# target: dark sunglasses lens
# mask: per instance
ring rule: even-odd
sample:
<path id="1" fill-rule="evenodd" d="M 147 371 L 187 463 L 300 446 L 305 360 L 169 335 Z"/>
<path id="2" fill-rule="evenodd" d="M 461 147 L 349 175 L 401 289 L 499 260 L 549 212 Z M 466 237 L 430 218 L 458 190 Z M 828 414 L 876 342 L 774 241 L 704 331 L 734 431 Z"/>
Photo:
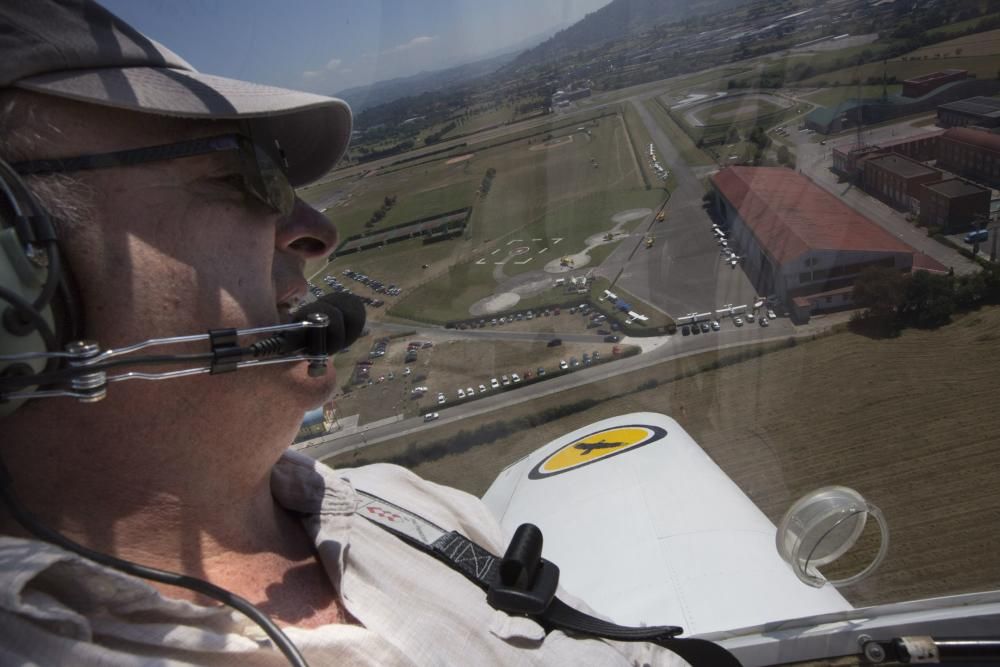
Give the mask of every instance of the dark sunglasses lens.
<path id="1" fill-rule="evenodd" d="M 255 197 L 282 215 L 288 215 L 293 211 L 295 200 L 295 192 L 285 173 L 267 153 L 245 137 L 240 137 L 240 157 L 242 174 L 245 185 Z"/>
<path id="2" fill-rule="evenodd" d="M 266 152 L 255 146 L 255 153 L 259 176 L 263 190 L 264 199 L 277 211 L 283 215 L 287 215 L 291 213 L 294 207 L 295 199 L 295 192 L 284 171 L 268 156 Z"/>

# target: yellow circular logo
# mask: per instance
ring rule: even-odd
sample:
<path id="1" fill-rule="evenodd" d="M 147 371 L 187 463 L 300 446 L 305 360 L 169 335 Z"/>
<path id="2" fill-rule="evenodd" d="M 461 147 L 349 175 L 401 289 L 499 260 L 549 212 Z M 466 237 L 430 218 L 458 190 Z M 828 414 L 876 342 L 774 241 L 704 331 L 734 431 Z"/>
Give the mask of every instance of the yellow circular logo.
<path id="1" fill-rule="evenodd" d="M 663 438 L 666 434 L 666 430 L 660 427 L 643 425 L 627 425 L 613 427 L 592 433 L 565 445 L 547 457 L 534 467 L 528 475 L 529 479 L 538 479 L 570 471 L 632 450 Z"/>

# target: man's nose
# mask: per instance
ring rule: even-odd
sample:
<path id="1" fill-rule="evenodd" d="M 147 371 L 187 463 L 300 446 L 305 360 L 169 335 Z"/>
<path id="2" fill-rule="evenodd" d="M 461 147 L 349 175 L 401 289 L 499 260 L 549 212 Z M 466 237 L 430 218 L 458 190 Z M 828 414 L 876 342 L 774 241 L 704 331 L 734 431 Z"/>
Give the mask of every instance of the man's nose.
<path id="1" fill-rule="evenodd" d="M 279 222 L 276 237 L 276 245 L 278 249 L 295 253 L 306 259 L 328 255 L 336 248 L 338 237 L 334 224 L 325 216 L 297 197 L 292 213 Z"/>

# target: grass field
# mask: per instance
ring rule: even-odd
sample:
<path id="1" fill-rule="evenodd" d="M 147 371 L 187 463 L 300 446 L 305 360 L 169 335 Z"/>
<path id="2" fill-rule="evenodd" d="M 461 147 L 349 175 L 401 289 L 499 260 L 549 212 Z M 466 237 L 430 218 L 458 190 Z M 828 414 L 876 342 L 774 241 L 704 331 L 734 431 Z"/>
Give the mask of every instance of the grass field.
<path id="1" fill-rule="evenodd" d="M 737 123 L 754 120 L 760 116 L 774 113 L 784 108 L 766 99 L 753 99 L 749 100 L 738 98 L 737 99 L 721 101 L 716 103 L 708 103 L 692 111 L 692 115 L 705 125 L 712 125 L 722 123 Z"/>
<path id="2" fill-rule="evenodd" d="M 965 69 L 980 78 L 996 78 L 1000 69 L 1000 29 L 973 34 L 927 46 L 887 61 L 885 67 L 886 75 L 901 80 L 935 72 L 945 68 Z M 845 84 L 858 79 L 864 81 L 871 77 L 881 77 L 883 72 L 883 62 L 875 62 L 828 72 L 799 82 L 800 86 L 820 86 L 834 82 Z"/>
<path id="3" fill-rule="evenodd" d="M 600 419 L 643 409 L 672 415 L 774 523 L 800 495 L 824 485 L 841 484 L 855 488 L 883 510 L 893 535 L 888 559 L 869 580 L 841 591 L 856 606 L 996 588 L 1000 575 L 1000 561 L 994 557 L 1000 538 L 1000 497 L 994 471 L 1000 466 L 1000 448 L 996 444 L 1000 413 L 995 408 L 1000 370 L 1000 309 L 992 308 L 965 316 L 938 331 L 907 330 L 897 339 L 876 341 L 844 332 L 791 347 L 782 345 L 768 354 L 712 370 L 713 362 L 735 355 L 737 351 L 712 352 L 673 361 L 479 417 L 425 431 L 330 461 L 344 467 L 357 460 L 387 460 L 409 449 L 416 451 L 489 423 L 540 414 L 548 408 L 595 399 L 595 407 L 414 467 L 415 472 L 431 480 L 481 495 L 502 468 L 559 435 Z M 857 560 L 872 556 L 870 551 L 857 554 Z"/>
<path id="4" fill-rule="evenodd" d="M 611 116 L 544 135 L 511 142 L 486 150 L 479 150 L 470 162 L 497 170 L 489 194 L 477 200 L 466 239 L 461 245 L 446 241 L 454 253 L 452 265 L 391 308 L 391 315 L 422 321 L 443 322 L 468 316 L 468 309 L 473 303 L 492 294 L 497 284 L 495 261 L 506 260 L 502 273 L 508 277 L 542 269 L 546 263 L 563 255 L 582 251 L 587 237 L 613 228 L 612 215 L 623 210 L 654 207 L 662 198 L 662 191 L 644 189 L 621 117 Z M 510 256 L 514 248 L 523 255 Z"/>

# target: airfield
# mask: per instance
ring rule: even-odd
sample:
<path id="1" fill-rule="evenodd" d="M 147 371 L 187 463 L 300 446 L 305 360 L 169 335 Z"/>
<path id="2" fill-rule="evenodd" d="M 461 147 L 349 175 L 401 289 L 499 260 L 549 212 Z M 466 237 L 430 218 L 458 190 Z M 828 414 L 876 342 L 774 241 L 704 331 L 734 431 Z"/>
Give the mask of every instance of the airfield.
<path id="1" fill-rule="evenodd" d="M 601 297 L 606 288 L 622 296 L 635 310 L 665 321 L 759 298 L 742 269 L 724 262 L 702 200 L 707 176 L 753 151 L 749 133 L 758 127 L 768 136 L 764 162 L 776 165 L 779 148 L 790 152 L 790 164 L 907 242 L 962 273 L 975 265 L 857 189 L 846 192 L 829 173 L 830 149 L 857 141 L 851 132 L 825 139 L 800 127 L 810 110 L 856 96 L 881 94 L 883 86 L 828 86 L 817 77 L 795 88 L 742 89 L 763 73 L 786 67 L 779 58 L 766 57 L 581 99 L 567 111 L 499 125 L 496 114 L 468 126 L 484 128 L 397 156 L 345 167 L 302 194 L 336 222 L 343 237 L 395 233 L 415 221 L 435 222 L 465 210 L 464 223 L 432 240 L 416 237 L 386 242 L 309 267 L 315 283 L 334 275 L 364 296 L 370 293 L 342 278 L 348 268 L 402 289 L 369 312 L 372 333 L 336 359 L 343 391 L 334 400 L 342 424 L 328 437 L 302 450 L 337 467 L 382 460 L 400 463 L 433 481 L 481 494 L 504 467 L 556 436 L 604 417 L 645 409 L 669 414 L 677 420 L 775 523 L 798 495 L 830 483 L 855 487 L 884 510 L 894 533 L 890 556 L 875 577 L 843 592 L 855 606 L 989 589 L 1000 575 L 990 557 L 999 536 L 991 519 L 997 503 L 986 475 L 997 464 L 989 439 L 997 426 L 987 400 L 965 400 L 959 387 L 983 384 L 996 373 L 987 349 L 1000 327 L 996 309 L 973 313 L 938 331 L 907 331 L 899 340 L 873 341 L 846 331 L 850 312 L 821 316 L 801 327 L 780 314 L 767 328 L 721 319 L 721 331 L 696 335 L 652 335 L 639 322 L 612 344 L 587 315 L 570 314 L 565 305 L 586 303 L 597 313 L 617 315 Z M 906 55 L 887 64 L 900 78 L 966 62 L 982 66 L 985 57 L 971 38 L 960 38 L 937 63 Z M 795 51 L 795 66 L 847 57 L 872 41 L 862 37 Z M 865 130 L 872 141 L 926 131 L 934 120 L 920 116 Z M 371 384 L 348 386 L 346 379 L 379 338 L 388 338 L 386 356 L 375 360 Z M 839 574 L 858 570 L 875 547 L 868 532 Z M 493 391 L 490 379 L 540 368 L 547 374 Z M 562 370 L 559 363 L 597 351 L 601 362 Z M 434 342 L 411 364 L 402 359 L 412 340 Z M 379 223 L 368 224 L 388 196 L 396 199 Z M 590 280 L 579 293 L 566 288 L 573 278 Z M 930 548 L 921 540 L 927 533 L 945 535 Z M 459 399 L 456 389 L 472 387 L 476 397 Z M 849 69 L 822 76 L 849 81 Z M 428 386 L 427 393 L 413 397 L 413 386 Z M 422 417 L 433 410 L 440 417 L 427 424 Z"/>

